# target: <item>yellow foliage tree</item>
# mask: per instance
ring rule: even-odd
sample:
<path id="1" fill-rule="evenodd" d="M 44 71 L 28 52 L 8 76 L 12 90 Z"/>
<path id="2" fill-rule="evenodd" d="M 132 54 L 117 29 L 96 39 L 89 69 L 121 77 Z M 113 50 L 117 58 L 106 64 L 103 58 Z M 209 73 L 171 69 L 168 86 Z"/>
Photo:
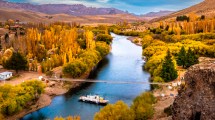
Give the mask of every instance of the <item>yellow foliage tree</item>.
<path id="1" fill-rule="evenodd" d="M 95 45 L 94 36 L 92 31 L 87 30 L 85 33 L 86 41 L 87 50 L 88 49 L 95 49 Z"/>

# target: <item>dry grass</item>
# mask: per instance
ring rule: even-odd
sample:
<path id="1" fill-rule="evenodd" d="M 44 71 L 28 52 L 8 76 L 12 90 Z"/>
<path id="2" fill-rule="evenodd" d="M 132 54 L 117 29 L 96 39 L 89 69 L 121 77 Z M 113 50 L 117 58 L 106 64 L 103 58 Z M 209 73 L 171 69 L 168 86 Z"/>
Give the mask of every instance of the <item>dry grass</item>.
<path id="1" fill-rule="evenodd" d="M 205 15 L 205 16 L 210 18 L 215 16 L 215 0 L 206 0 L 200 3 L 185 9 L 175 12 L 169 15 L 165 16 L 155 19 L 154 19 L 150 22 L 154 22 L 164 20 L 173 18 L 178 16 L 190 14 L 188 13 L 196 13 L 198 15 Z"/>

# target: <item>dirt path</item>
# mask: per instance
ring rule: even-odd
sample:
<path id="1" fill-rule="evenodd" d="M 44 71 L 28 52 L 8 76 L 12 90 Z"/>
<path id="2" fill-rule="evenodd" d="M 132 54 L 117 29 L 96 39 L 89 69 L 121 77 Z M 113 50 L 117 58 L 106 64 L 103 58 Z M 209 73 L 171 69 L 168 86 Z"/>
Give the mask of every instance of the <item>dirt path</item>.
<path id="1" fill-rule="evenodd" d="M 164 86 L 161 88 L 153 91 L 154 96 L 156 97 L 158 101 L 157 102 L 154 106 L 155 112 L 153 119 L 154 120 L 171 120 L 171 117 L 169 117 L 164 113 L 164 109 L 168 107 L 173 104 L 174 101 L 176 96 L 178 95 L 178 87 L 172 87 L 172 89 L 169 89 L 169 86 Z M 175 83 L 179 81 L 173 81 Z"/>
<path id="2" fill-rule="evenodd" d="M 25 81 L 31 80 L 34 79 L 38 79 L 39 75 L 40 76 L 45 74 L 40 74 L 37 72 L 33 72 L 23 71 L 19 73 L 20 76 L 16 78 L 14 78 L 11 80 L 4 81 L 0 82 L 0 85 L 6 84 L 17 85 Z"/>

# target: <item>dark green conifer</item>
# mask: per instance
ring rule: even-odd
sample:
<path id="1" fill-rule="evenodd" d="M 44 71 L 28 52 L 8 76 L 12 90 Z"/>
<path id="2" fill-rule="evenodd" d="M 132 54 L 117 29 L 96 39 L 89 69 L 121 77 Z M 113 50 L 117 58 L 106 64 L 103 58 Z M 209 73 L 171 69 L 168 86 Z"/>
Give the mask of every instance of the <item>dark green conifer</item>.
<path id="1" fill-rule="evenodd" d="M 27 67 L 27 61 L 25 57 L 20 53 L 18 52 L 14 52 L 9 60 L 8 60 L 3 64 L 4 68 L 11 69 L 15 70 L 16 72 L 17 74 L 19 70 L 25 70 Z"/>
<path id="2" fill-rule="evenodd" d="M 165 80 L 163 81 L 168 82 L 173 80 L 177 78 L 178 76 L 177 70 L 175 69 L 174 64 L 172 60 L 172 58 L 169 50 L 168 49 L 167 54 L 163 63 L 161 73 L 161 77 Z"/>
<path id="3" fill-rule="evenodd" d="M 198 58 L 196 54 L 195 56 L 195 54 L 189 47 L 189 49 L 186 55 L 186 59 L 184 60 L 186 60 L 185 64 L 186 68 L 187 68 L 193 65 L 198 63 Z"/>
<path id="4" fill-rule="evenodd" d="M 180 52 L 178 54 L 177 63 L 179 66 L 183 66 L 183 69 L 185 67 L 186 59 L 186 51 L 184 47 L 185 46 L 182 46 Z"/>

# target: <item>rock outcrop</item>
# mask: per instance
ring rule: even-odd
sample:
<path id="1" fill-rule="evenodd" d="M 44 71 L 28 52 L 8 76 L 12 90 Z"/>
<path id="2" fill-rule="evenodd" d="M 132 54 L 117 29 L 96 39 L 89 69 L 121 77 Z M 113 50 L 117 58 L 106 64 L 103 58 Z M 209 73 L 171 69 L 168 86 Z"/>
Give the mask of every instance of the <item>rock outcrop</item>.
<path id="1" fill-rule="evenodd" d="M 176 98 L 173 104 L 173 109 L 172 107 L 173 114 L 172 116 L 173 120 L 215 120 L 215 59 L 211 59 L 203 62 L 197 65 L 195 65 L 189 68 L 185 75 L 185 81 L 186 83 L 184 87 L 179 90 L 179 94 Z"/>

